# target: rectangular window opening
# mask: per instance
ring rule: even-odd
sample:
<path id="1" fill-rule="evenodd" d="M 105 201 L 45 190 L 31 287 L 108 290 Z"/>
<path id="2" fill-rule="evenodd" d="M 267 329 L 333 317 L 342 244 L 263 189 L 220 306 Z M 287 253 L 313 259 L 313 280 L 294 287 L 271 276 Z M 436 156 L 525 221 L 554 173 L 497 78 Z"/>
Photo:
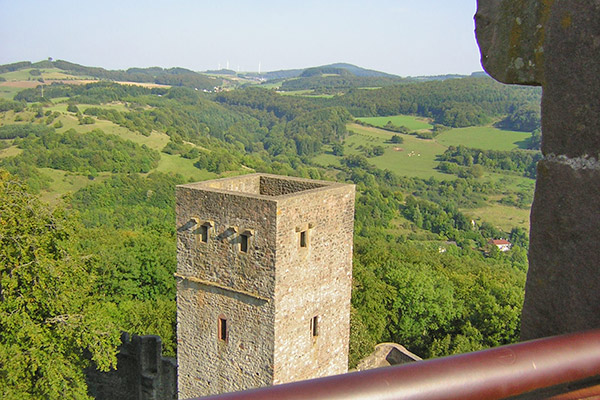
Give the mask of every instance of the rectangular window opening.
<path id="1" fill-rule="evenodd" d="M 249 236 L 245 234 L 241 234 L 243 235 L 240 235 L 240 251 L 244 252 L 248 252 Z"/>
<path id="2" fill-rule="evenodd" d="M 220 341 L 222 341 L 227 342 L 228 338 L 228 334 L 227 319 L 221 316 L 218 320 L 218 337 Z"/>
<path id="3" fill-rule="evenodd" d="M 201 225 L 200 228 L 201 241 L 205 243 L 209 242 L 208 241 L 208 226 L 206 225 Z"/>
<path id="4" fill-rule="evenodd" d="M 307 247 L 307 231 L 301 231 L 300 234 L 300 247 L 304 248 Z"/>
<path id="5" fill-rule="evenodd" d="M 318 324 L 319 320 L 318 316 L 314 316 L 311 320 L 311 325 L 310 327 L 312 336 L 314 337 L 318 336 L 319 332 L 319 328 Z"/>

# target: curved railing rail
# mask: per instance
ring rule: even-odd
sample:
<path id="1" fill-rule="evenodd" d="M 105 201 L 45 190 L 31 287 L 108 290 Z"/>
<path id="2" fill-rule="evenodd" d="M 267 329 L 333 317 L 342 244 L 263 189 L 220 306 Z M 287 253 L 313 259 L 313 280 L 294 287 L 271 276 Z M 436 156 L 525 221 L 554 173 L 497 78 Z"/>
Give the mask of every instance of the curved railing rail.
<path id="1" fill-rule="evenodd" d="M 600 330 L 594 330 L 526 342 L 475 352 L 395 366 L 273 386 L 241 392 L 225 394 L 203 398 L 207 400 L 286 400 L 308 399 L 363 400 L 406 399 L 416 400 L 453 399 L 537 399 L 541 398 L 568 399 L 600 399 Z"/>

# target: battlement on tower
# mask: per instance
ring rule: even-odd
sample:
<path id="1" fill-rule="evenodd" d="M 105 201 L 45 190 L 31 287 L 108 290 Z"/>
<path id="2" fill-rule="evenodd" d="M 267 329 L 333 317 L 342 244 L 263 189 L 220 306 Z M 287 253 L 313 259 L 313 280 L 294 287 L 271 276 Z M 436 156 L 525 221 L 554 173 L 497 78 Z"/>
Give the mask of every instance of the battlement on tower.
<path id="1" fill-rule="evenodd" d="M 266 174 L 252 174 L 246 175 L 182 185 L 180 187 L 202 190 L 208 190 L 232 192 L 242 195 L 252 195 L 276 197 L 294 194 L 303 194 L 304 191 L 322 188 L 327 189 L 345 185 L 334 182 L 320 181 L 298 178 L 288 177 Z"/>

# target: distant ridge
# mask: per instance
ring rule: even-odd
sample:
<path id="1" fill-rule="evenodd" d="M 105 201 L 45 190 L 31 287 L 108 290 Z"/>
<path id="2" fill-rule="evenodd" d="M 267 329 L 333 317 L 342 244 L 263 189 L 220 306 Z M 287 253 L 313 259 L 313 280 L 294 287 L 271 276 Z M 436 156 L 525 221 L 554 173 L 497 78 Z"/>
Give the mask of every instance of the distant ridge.
<path id="1" fill-rule="evenodd" d="M 353 75 L 361 77 L 383 77 L 398 78 L 398 75 L 390 74 L 379 71 L 368 69 L 362 68 L 351 64 L 343 63 L 337 63 L 324 66 L 326 67 L 339 68 L 344 69 L 352 73 Z"/>
<path id="2" fill-rule="evenodd" d="M 377 77 L 400 78 L 399 76 L 378 71 L 363 68 L 347 63 L 336 63 L 326 65 L 311 67 L 300 69 L 281 70 L 262 73 L 259 76 L 268 80 L 282 80 L 296 78 L 303 76 L 306 77 L 317 75 L 319 72 L 323 74 L 333 73 L 359 77 Z"/>
<path id="3" fill-rule="evenodd" d="M 0 73 L 15 71 L 24 69 L 37 68 L 56 68 L 78 77 L 117 81 L 126 81 L 140 83 L 152 83 L 176 86 L 185 86 L 200 89 L 211 89 L 222 84 L 222 80 L 217 79 L 186 69 L 177 67 L 166 69 L 160 67 L 140 68 L 130 68 L 126 70 L 109 70 L 99 67 L 89 67 L 63 60 L 45 60 L 35 63 L 26 61 L 3 65 L 0 65 Z"/>

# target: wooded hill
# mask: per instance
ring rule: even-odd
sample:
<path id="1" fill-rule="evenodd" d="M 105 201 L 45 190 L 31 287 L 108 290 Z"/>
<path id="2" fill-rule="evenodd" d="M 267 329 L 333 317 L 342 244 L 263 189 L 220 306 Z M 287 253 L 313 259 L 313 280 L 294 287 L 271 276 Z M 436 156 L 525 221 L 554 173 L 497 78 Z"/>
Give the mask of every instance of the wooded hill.
<path id="1" fill-rule="evenodd" d="M 21 62 L 10 64 L 0 66 L 0 73 L 17 71 L 27 69 L 37 70 L 47 68 L 55 68 L 71 75 L 85 79 L 93 79 L 142 83 L 151 83 L 163 85 L 178 86 L 183 86 L 201 89 L 212 90 L 214 87 L 222 85 L 222 80 L 217 79 L 189 70 L 182 68 L 174 68 L 164 69 L 159 67 L 143 68 L 130 68 L 124 71 L 118 70 L 108 70 L 98 67 L 89 67 L 62 60 L 47 60 L 34 63 L 28 62 Z M 34 72 L 33 76 L 40 76 Z"/>
<path id="2" fill-rule="evenodd" d="M 0 270 L 3 300 L 0 304 L 0 387 L 5 398 L 25 393 L 34 398 L 86 397 L 81 369 L 87 362 L 82 354 L 89 354 L 99 367 L 112 365 L 120 329 L 139 334 L 160 334 L 167 354 L 175 354 L 175 246 L 174 186 L 181 183 L 255 171 L 347 182 L 357 184 L 351 341 L 351 367 L 378 342 L 395 341 L 424 357 L 440 356 L 513 342 L 517 339 L 527 260 L 527 232 L 517 219 L 507 220 L 530 205 L 533 180 L 527 177 L 538 154 L 508 136 L 530 137 L 530 133 L 508 132 L 492 127 L 491 122 L 515 120 L 540 97 L 534 89 L 502 87 L 485 77 L 405 84 L 374 90 L 354 90 L 331 99 L 284 95 L 258 86 L 211 94 L 181 86 L 152 88 L 103 82 L 74 85 L 56 83 L 40 88 L 30 88 L 0 102 Z M 461 148 L 443 144 L 468 135 L 452 126 L 473 126 L 475 136 L 490 135 L 476 152 L 466 141 Z M 507 237 L 515 246 L 504 254 L 487 241 Z M 357 124 L 360 115 L 385 117 L 381 127 Z M 440 164 L 456 166 L 458 172 L 436 169 Z M 486 221 L 494 213 L 502 215 L 503 223 Z M 417 173 L 410 169 L 425 163 L 430 169 Z M 492 149 L 502 139 L 505 150 Z M 51 202 L 51 207 L 38 200 L 39 196 Z M 406 122 L 386 124 L 388 118 Z M 404 169 L 392 168 L 402 161 Z M 389 168 L 381 161 L 392 160 Z"/>

